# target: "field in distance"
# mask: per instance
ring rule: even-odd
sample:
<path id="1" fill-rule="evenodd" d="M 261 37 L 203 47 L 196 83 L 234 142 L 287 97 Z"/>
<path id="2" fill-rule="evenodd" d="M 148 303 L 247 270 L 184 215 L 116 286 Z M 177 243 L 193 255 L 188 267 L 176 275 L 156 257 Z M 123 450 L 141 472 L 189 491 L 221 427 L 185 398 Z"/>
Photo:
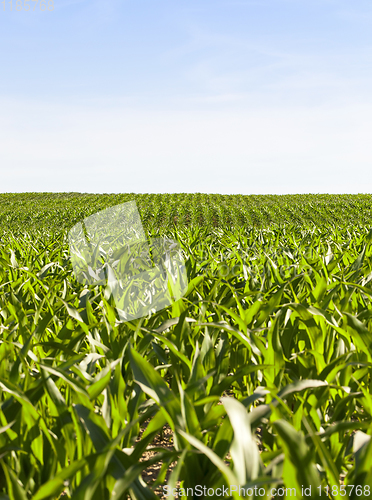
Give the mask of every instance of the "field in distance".
<path id="1" fill-rule="evenodd" d="M 372 220 L 372 194 L 344 195 L 315 194 L 287 195 L 231 195 L 209 194 L 107 194 L 101 195 L 73 193 L 14 193 L 12 194 L 0 194 L 0 231 L 18 231 L 43 230 L 54 232 L 64 232 L 85 217 L 113 205 L 135 200 L 139 209 L 143 224 L 148 231 L 167 231 L 174 225 L 180 228 L 195 226 L 226 229 L 234 227 L 269 227 L 292 224 L 310 227 L 311 225 L 341 228 L 346 226 L 369 225 Z"/>

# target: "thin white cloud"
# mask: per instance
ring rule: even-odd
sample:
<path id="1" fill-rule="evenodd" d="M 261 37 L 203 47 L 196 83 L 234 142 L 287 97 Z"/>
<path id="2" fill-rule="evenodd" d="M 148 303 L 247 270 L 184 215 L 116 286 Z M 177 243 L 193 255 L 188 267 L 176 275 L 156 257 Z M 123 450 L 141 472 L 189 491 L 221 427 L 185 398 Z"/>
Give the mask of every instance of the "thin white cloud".
<path id="1" fill-rule="evenodd" d="M 302 104 L 308 103 L 311 98 L 316 104 L 320 98 L 344 105 L 349 99 L 371 102 L 370 90 L 372 83 L 372 45 L 342 46 L 338 43 L 331 43 L 327 34 L 323 33 L 324 40 L 319 39 L 310 40 L 309 33 L 292 35 L 287 38 L 277 34 L 271 39 L 263 40 L 252 39 L 247 35 L 216 32 L 201 24 L 187 25 L 186 21 L 184 28 L 188 35 L 187 40 L 174 47 L 165 50 L 160 59 L 164 65 L 179 62 L 177 69 L 184 77 L 184 81 L 190 88 L 188 99 L 192 94 L 197 100 L 204 94 L 205 99 L 217 100 L 222 96 L 237 96 L 256 99 L 268 98 L 271 103 L 275 101 Z"/>

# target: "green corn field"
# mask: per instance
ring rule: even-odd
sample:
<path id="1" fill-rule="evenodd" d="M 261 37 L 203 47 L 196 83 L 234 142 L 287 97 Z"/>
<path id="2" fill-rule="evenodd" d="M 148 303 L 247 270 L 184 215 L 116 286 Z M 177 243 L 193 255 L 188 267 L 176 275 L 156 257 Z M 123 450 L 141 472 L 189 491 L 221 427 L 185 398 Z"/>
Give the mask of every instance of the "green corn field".
<path id="1" fill-rule="evenodd" d="M 372 229 L 372 195 L 317 195 L 257 196 L 189 194 L 162 194 L 84 195 L 72 193 L 0 194 L 0 500 L 89 500 L 178 498 L 237 498 L 260 499 L 309 498 L 351 499 L 372 498 Z M 114 301 L 104 286 L 87 286 L 75 281 L 66 234 L 77 222 L 101 209 L 135 200 L 149 239 L 164 234 L 180 244 L 186 264 L 188 287 L 183 298 L 151 316 L 127 322 L 119 320 Z"/>

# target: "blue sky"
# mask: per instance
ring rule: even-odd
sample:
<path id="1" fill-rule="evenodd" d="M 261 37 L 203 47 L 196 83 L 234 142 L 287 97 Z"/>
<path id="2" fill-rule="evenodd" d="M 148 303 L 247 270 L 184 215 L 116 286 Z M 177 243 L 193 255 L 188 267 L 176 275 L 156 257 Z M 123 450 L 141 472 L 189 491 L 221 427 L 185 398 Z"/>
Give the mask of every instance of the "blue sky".
<path id="1" fill-rule="evenodd" d="M 0 8 L 0 148 L 1 192 L 33 191 L 124 192 L 190 192 L 260 194 L 269 193 L 345 193 L 372 192 L 372 5 L 370 0 L 143 0 L 54 0 L 54 11 L 40 11 L 39 4 L 33 3 L 29 12 L 12 10 L 8 0 Z"/>

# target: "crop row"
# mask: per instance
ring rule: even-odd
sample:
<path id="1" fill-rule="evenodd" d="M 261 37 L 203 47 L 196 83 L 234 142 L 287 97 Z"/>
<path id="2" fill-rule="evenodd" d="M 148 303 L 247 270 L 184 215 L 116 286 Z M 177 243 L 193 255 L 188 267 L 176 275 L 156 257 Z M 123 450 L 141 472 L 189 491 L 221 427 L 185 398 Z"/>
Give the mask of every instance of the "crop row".
<path id="1" fill-rule="evenodd" d="M 24 193 L 20 194 L 0 194 L 0 232 L 12 231 L 21 234 L 26 230 L 38 230 L 58 233 L 66 231 L 83 218 L 105 208 L 132 200 L 136 201 L 143 223 L 149 232 L 163 232 L 174 226 L 179 228 L 196 227 L 218 228 L 223 229 L 240 227 L 245 229 L 292 225 L 342 228 L 358 225 L 365 226 L 372 223 L 372 195 L 363 194 L 357 195 L 255 195 L 245 196 L 241 195 L 199 194 L 141 194 L 102 195 L 71 193 Z"/>

